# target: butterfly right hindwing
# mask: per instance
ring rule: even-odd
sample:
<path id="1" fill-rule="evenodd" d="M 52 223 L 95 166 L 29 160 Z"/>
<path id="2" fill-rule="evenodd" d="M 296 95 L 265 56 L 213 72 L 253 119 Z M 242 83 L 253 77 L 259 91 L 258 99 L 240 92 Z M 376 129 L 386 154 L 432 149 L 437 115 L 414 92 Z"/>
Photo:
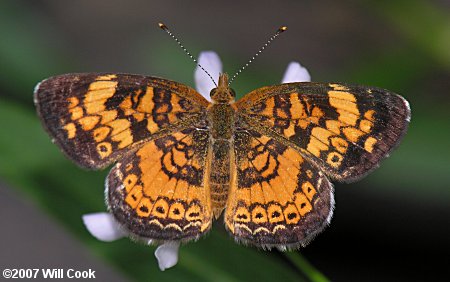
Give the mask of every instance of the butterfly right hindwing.
<path id="1" fill-rule="evenodd" d="M 281 248 L 297 248 L 308 243 L 314 236 L 324 229 L 331 219 L 334 206 L 333 187 L 323 172 L 303 158 L 299 152 L 294 149 L 284 145 L 275 139 L 250 129 L 236 131 L 235 136 L 235 164 L 225 217 L 226 226 L 237 241 L 266 248 L 276 247 Z"/>

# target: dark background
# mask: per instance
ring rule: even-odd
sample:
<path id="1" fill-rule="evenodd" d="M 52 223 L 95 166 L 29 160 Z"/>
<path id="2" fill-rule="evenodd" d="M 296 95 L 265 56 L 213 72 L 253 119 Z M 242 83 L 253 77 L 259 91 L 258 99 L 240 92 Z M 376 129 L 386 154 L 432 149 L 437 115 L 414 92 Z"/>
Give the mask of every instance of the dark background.
<path id="1" fill-rule="evenodd" d="M 450 201 L 450 3 L 446 1 L 404 0 L 394 1 L 143 1 L 104 0 L 100 1 L 16 1 L 0 1 L 0 130 L 0 268 L 43 266 L 54 268 L 95 268 L 101 280 L 146 280 L 171 281 L 175 280 L 254 281 L 288 280 L 325 281 L 420 281 L 441 278 L 449 271 Z M 288 63 L 293 60 L 299 61 L 310 70 L 313 81 L 335 81 L 383 87 L 401 94 L 411 103 L 412 118 L 409 130 L 400 147 L 372 174 L 359 182 L 347 185 L 335 184 L 336 211 L 331 225 L 306 248 L 290 253 L 266 252 L 236 245 L 218 221 L 208 237 L 180 248 L 180 262 L 172 269 L 160 273 L 153 255 L 155 247 L 142 246 L 125 239 L 112 243 L 99 242 L 88 234 L 81 221 L 81 214 L 106 210 L 103 203 L 103 182 L 107 172 L 87 172 L 78 168 L 63 156 L 44 132 L 36 115 L 32 99 L 33 88 L 38 81 L 53 75 L 72 72 L 124 72 L 154 75 L 193 85 L 194 64 L 156 24 L 161 21 L 168 25 L 195 57 L 201 50 L 214 50 L 221 56 L 225 71 L 234 74 L 281 24 L 290 28 L 237 79 L 233 86 L 241 96 L 255 88 L 278 83 Z"/>

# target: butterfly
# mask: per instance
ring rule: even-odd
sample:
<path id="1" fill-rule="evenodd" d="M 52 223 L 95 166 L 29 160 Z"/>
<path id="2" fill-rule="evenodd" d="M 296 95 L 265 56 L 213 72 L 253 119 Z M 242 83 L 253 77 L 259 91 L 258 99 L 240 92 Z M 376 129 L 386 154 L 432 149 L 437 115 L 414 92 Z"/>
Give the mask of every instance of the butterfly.
<path id="1" fill-rule="evenodd" d="M 330 181 L 351 182 L 362 178 L 377 167 L 382 159 L 386 158 L 406 133 L 411 114 L 408 102 L 400 96 L 385 89 L 336 83 L 314 83 L 310 82 L 290 83 L 256 89 L 237 101 L 235 91 L 229 87 L 227 74 L 220 74 L 218 86 L 210 92 L 211 103 L 192 88 L 177 82 L 150 76 L 110 73 L 82 73 L 56 76 L 42 81 L 35 89 L 34 98 L 38 113 L 46 130 L 65 155 L 81 167 L 89 169 L 101 169 L 114 164 L 107 177 L 105 195 L 108 208 L 116 220 L 133 238 L 153 242 L 179 241 L 184 242 L 196 240 L 211 229 L 212 222 L 223 214 L 226 229 L 237 242 L 260 247 L 296 248 L 306 245 L 330 223 L 334 207 L 333 187 Z"/>

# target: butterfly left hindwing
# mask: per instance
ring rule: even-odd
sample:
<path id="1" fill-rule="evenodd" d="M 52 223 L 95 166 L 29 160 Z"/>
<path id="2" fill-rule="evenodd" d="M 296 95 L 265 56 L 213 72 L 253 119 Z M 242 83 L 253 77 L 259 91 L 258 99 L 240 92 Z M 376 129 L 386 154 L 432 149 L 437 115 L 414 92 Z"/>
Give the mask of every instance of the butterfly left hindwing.
<path id="1" fill-rule="evenodd" d="M 195 128 L 190 128 L 148 142 L 134 153 L 119 161 L 113 168 L 107 178 L 106 184 L 107 201 L 109 209 L 124 228 L 139 239 L 151 239 L 155 241 L 180 240 L 186 241 L 196 239 L 209 230 L 212 222 L 212 211 L 208 181 L 209 171 L 207 161 L 209 135 L 206 131 Z"/>

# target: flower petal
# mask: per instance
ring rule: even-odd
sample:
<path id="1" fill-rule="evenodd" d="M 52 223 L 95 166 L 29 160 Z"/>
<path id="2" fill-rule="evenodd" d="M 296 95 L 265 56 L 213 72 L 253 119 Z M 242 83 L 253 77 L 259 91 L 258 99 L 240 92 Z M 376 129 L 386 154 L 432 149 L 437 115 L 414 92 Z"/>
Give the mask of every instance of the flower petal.
<path id="1" fill-rule="evenodd" d="M 282 81 L 282 83 L 299 82 L 309 82 L 311 81 L 311 77 L 307 69 L 302 66 L 297 62 L 291 62 L 288 66 L 284 74 Z"/>
<path id="2" fill-rule="evenodd" d="M 170 268 L 177 264 L 178 260 L 178 252 L 180 244 L 179 242 L 168 242 L 158 246 L 158 247 L 155 252 L 155 257 L 157 258 L 160 270 L 163 271 L 166 269 Z"/>
<path id="3" fill-rule="evenodd" d="M 110 213 L 104 212 L 100 212 L 98 213 L 86 214 L 81 217 L 88 231 L 96 238 L 102 241 L 110 242 L 122 238 L 128 235 L 121 229 L 119 225 Z"/>
<path id="4" fill-rule="evenodd" d="M 205 70 L 207 70 L 216 81 L 217 82 L 219 75 L 222 71 L 222 63 L 218 55 L 213 51 L 204 51 L 199 54 L 198 61 L 200 65 L 202 65 Z M 209 95 L 211 90 L 216 87 L 209 76 L 197 65 L 194 75 L 195 82 L 197 91 L 209 101 L 211 100 Z"/>

